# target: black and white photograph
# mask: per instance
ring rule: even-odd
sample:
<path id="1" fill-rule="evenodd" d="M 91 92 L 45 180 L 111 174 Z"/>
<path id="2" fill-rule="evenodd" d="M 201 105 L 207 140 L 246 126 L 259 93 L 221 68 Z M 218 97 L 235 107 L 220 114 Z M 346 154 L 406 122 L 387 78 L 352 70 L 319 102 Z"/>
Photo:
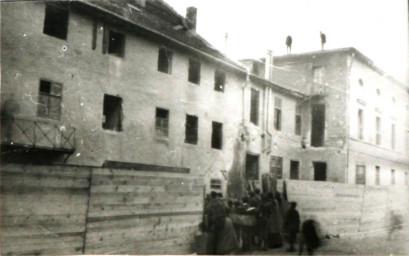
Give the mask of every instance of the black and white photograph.
<path id="1" fill-rule="evenodd" d="M 0 169 L 0 255 L 409 255 L 409 0 L 0 0 L 1 134 Z"/>

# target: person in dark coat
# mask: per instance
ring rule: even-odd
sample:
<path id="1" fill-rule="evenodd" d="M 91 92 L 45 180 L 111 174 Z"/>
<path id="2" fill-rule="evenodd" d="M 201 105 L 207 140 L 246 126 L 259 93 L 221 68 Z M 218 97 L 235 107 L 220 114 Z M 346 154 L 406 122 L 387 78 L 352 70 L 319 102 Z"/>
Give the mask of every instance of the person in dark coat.
<path id="1" fill-rule="evenodd" d="M 299 255 L 302 255 L 303 249 L 305 244 L 308 253 L 309 255 L 313 255 L 314 250 L 318 248 L 321 244 L 316 228 L 316 224 L 314 220 L 309 219 L 303 222 L 301 230 L 301 234 L 299 244 Z"/>
<path id="2" fill-rule="evenodd" d="M 269 227 L 268 242 L 268 246 L 271 248 L 278 248 L 282 247 L 283 244 L 282 239 L 281 226 L 282 220 L 282 216 L 279 211 L 278 204 L 274 197 L 274 194 L 270 191 L 267 195 L 267 199 L 268 199 L 270 204 L 269 204 L 271 211 L 272 216 L 270 220 Z"/>
<path id="3" fill-rule="evenodd" d="M 210 200 L 205 209 L 206 223 L 207 230 L 211 233 L 208 245 L 208 254 L 216 254 L 217 250 L 218 242 L 221 231 L 223 230 L 226 216 L 227 216 L 226 207 L 223 202 L 219 200 L 216 192 L 212 191 Z"/>
<path id="4" fill-rule="evenodd" d="M 286 39 L 287 52 L 288 53 L 286 54 L 291 53 L 292 39 L 292 38 L 289 34 Z"/>
<path id="5" fill-rule="evenodd" d="M 296 209 L 296 202 L 291 202 L 290 207 L 290 208 L 287 213 L 284 226 L 289 236 L 289 244 L 290 246 L 287 252 L 295 252 L 294 243 L 296 242 L 297 236 L 298 231 L 299 233 L 300 225 L 300 217 L 298 212 Z"/>
<path id="6" fill-rule="evenodd" d="M 324 50 L 324 46 L 326 42 L 326 35 L 320 31 L 320 36 L 321 40 L 322 50 Z"/>

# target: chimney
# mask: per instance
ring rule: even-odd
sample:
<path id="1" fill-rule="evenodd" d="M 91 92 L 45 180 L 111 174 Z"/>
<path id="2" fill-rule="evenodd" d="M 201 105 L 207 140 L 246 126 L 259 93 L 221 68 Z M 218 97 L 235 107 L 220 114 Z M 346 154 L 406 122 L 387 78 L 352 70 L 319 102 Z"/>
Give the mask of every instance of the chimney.
<path id="1" fill-rule="evenodd" d="M 273 63 L 274 65 L 273 58 L 273 54 L 271 50 L 267 50 L 266 58 L 265 63 L 265 78 L 266 80 L 270 80 L 272 79 Z"/>
<path id="2" fill-rule="evenodd" d="M 196 27 L 197 13 L 197 8 L 195 7 L 188 7 L 186 11 L 186 19 L 188 23 L 189 29 L 193 31 L 196 31 Z"/>

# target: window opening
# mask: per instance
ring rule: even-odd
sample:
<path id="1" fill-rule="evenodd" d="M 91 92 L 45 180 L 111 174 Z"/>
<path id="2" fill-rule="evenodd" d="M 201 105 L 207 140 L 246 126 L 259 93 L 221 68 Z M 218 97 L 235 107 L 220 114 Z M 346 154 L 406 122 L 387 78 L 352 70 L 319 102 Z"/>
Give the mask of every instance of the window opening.
<path id="1" fill-rule="evenodd" d="M 313 70 L 313 80 L 315 83 L 322 84 L 323 82 L 323 67 L 314 67 Z"/>
<path id="2" fill-rule="evenodd" d="M 113 31 L 108 29 L 104 26 L 103 50 L 103 53 L 106 53 L 120 57 L 124 57 L 125 41 L 125 35 L 122 33 Z"/>
<path id="3" fill-rule="evenodd" d="M 301 113 L 302 109 L 301 111 L 301 106 L 299 103 L 296 107 L 295 124 L 295 134 L 297 135 L 301 135 L 302 119 Z"/>
<path id="4" fill-rule="evenodd" d="M 60 84 L 44 80 L 40 80 L 39 93 L 39 100 L 38 104 L 37 113 L 39 117 L 52 119 L 56 120 L 60 120 L 61 108 L 62 89 L 62 85 Z"/>
<path id="5" fill-rule="evenodd" d="M 201 65 L 199 61 L 194 60 L 190 59 L 189 62 L 188 79 L 189 82 L 196 84 L 200 84 L 200 71 Z"/>
<path id="6" fill-rule="evenodd" d="M 257 155 L 246 154 L 246 169 L 245 176 L 246 180 L 258 180 L 259 178 L 259 156 Z"/>
<path id="7" fill-rule="evenodd" d="M 366 169 L 365 165 L 356 165 L 356 184 L 360 184 L 365 185 L 366 183 Z"/>
<path id="8" fill-rule="evenodd" d="M 57 38 L 65 40 L 67 39 L 68 25 L 68 20 L 69 14 L 68 10 L 61 8 L 49 5 L 46 5 L 45 12 L 45 17 L 44 22 L 43 33 Z"/>
<path id="9" fill-rule="evenodd" d="M 219 179 L 211 179 L 210 182 L 210 188 L 212 189 L 221 190 L 222 188 L 222 181 Z"/>
<path id="10" fill-rule="evenodd" d="M 198 140 L 198 117 L 196 116 L 190 115 L 186 115 L 185 132 L 185 143 L 193 144 L 197 144 Z"/>
<path id="11" fill-rule="evenodd" d="M 380 185 L 380 168 L 381 167 L 377 166 L 375 168 L 376 175 L 375 173 L 375 185 Z"/>
<path id="12" fill-rule="evenodd" d="M 259 113 L 259 91 L 255 89 L 252 88 L 251 91 L 251 96 L 250 115 L 250 122 L 251 122 L 256 125 L 258 125 Z"/>
<path id="13" fill-rule="evenodd" d="M 164 137 L 168 137 L 169 117 L 169 110 L 160 108 L 156 108 L 156 112 L 155 129 L 155 135 L 158 136 Z"/>
<path id="14" fill-rule="evenodd" d="M 395 185 L 395 170 L 393 169 L 391 169 L 391 185 Z"/>
<path id="15" fill-rule="evenodd" d="M 283 173 L 282 167 L 283 159 L 282 157 L 274 156 L 272 156 L 270 162 L 270 173 L 274 175 L 277 179 L 282 179 Z"/>
<path id="16" fill-rule="evenodd" d="M 159 49 L 158 60 L 158 71 L 169 74 L 171 74 L 172 70 L 172 60 L 173 52 L 168 49 L 164 47 L 160 47 Z"/>
<path id="17" fill-rule="evenodd" d="M 316 147 L 320 147 L 324 145 L 325 127 L 325 105 L 321 104 L 315 104 L 313 105 L 312 106 L 312 110 L 311 137 L 311 146 Z"/>
<path id="18" fill-rule="evenodd" d="M 122 98 L 115 96 L 108 95 L 104 95 L 103 112 L 104 117 L 104 121 L 102 125 L 103 129 L 117 131 L 122 131 Z"/>
<path id="19" fill-rule="evenodd" d="M 224 92 L 225 84 L 226 74 L 224 72 L 217 70 L 215 72 L 215 85 L 214 90 L 220 92 Z"/>
<path id="20" fill-rule="evenodd" d="M 297 180 L 299 179 L 299 161 L 291 161 L 290 164 L 290 179 Z"/>
<path id="21" fill-rule="evenodd" d="M 326 181 L 326 176 L 327 164 L 324 162 L 313 162 L 314 170 L 314 180 L 317 181 Z"/>
<path id="22" fill-rule="evenodd" d="M 360 109 L 358 111 L 358 138 L 362 140 L 363 138 L 363 134 L 364 120 L 363 111 L 364 110 Z"/>
<path id="23" fill-rule="evenodd" d="M 212 134 L 211 147 L 217 149 L 222 149 L 223 138 L 222 129 L 223 126 L 222 123 L 214 122 L 212 122 Z"/>
<path id="24" fill-rule="evenodd" d="M 275 102 L 274 119 L 274 128 L 279 131 L 281 130 L 281 126 L 282 112 L 281 107 L 282 109 L 282 99 L 275 97 Z"/>

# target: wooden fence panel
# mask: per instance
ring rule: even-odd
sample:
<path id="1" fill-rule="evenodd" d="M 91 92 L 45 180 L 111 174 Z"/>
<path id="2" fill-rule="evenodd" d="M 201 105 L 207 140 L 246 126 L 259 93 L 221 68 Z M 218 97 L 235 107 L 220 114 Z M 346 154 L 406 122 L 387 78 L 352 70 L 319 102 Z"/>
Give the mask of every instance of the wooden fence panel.
<path id="1" fill-rule="evenodd" d="M 1 172 L 1 199 L 2 203 L 1 220 L 1 254 L 81 254 L 84 244 L 85 226 L 91 169 L 82 167 L 81 168 L 73 167 L 3 164 Z"/>
<path id="2" fill-rule="evenodd" d="M 90 254 L 185 254 L 191 252 L 191 247 L 194 241 L 194 235 L 197 231 L 201 220 L 203 205 L 203 182 L 201 178 L 191 176 L 187 174 L 127 170 L 126 169 L 95 169 L 93 173 L 91 189 L 85 253 Z"/>

